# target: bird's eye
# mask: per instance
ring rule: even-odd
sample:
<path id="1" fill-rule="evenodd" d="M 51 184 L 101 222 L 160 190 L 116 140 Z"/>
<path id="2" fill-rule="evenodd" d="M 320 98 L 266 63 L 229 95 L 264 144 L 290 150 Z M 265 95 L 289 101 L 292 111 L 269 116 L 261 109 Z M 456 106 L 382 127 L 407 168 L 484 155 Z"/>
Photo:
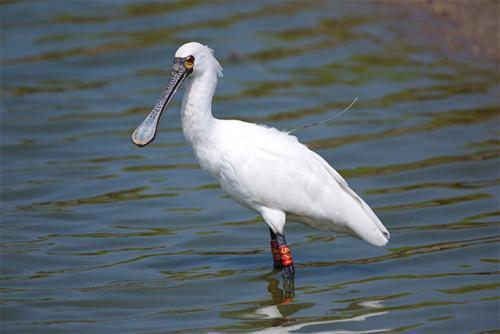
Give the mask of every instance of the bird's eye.
<path id="1" fill-rule="evenodd" d="M 191 56 L 186 57 L 184 63 L 185 67 L 188 69 L 192 69 L 194 64 L 194 60 L 195 60 L 194 56 L 189 55 Z"/>

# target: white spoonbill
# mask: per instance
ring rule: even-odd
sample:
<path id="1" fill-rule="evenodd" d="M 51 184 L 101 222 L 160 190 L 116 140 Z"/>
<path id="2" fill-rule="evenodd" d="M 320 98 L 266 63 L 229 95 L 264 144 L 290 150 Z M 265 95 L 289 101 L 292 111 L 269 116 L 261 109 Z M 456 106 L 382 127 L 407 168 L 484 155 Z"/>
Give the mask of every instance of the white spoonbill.
<path id="1" fill-rule="evenodd" d="M 201 167 L 218 180 L 223 190 L 243 206 L 259 212 L 269 227 L 275 267 L 283 267 L 285 277 L 293 277 L 294 273 L 292 258 L 284 237 L 285 220 L 305 223 L 321 230 L 346 233 L 377 246 L 387 245 L 390 234 L 371 209 L 348 185 L 346 181 L 320 156 L 299 142 L 296 137 L 273 128 L 236 120 L 220 120 L 213 117 L 211 105 L 218 78 L 222 76 L 222 69 L 210 48 L 195 41 L 181 46 L 176 52 L 169 82 L 156 105 L 132 135 L 132 141 L 141 148 L 154 140 L 160 118 L 167 105 L 185 79 L 187 83 L 181 109 L 183 133 L 192 146 Z"/>

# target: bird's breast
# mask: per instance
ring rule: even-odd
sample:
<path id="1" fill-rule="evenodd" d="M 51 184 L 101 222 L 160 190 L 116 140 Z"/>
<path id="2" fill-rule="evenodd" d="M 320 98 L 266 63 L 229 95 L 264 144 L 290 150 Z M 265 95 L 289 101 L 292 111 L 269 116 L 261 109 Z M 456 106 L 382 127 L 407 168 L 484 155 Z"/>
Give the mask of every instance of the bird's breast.
<path id="1" fill-rule="evenodd" d="M 221 166 L 220 165 L 220 153 L 216 150 L 202 146 L 193 146 L 193 150 L 194 154 L 202 169 L 208 172 L 213 176 L 217 178 L 220 173 Z"/>

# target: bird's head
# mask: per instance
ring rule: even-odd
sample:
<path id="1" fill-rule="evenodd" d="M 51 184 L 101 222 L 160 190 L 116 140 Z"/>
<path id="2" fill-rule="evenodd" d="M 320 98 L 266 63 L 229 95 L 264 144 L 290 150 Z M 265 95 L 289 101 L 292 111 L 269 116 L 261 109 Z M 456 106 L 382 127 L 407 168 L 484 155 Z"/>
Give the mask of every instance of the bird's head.
<path id="1" fill-rule="evenodd" d="M 137 146 L 142 147 L 153 141 L 155 137 L 161 115 L 177 90 L 182 84 L 184 80 L 190 76 L 195 77 L 202 76 L 207 73 L 215 73 L 219 76 L 222 76 L 222 68 L 213 55 L 213 50 L 206 46 L 196 42 L 191 42 L 183 45 L 176 51 L 172 69 L 170 79 L 159 100 L 155 106 L 146 118 L 136 129 L 133 133 L 131 139 Z"/>
<path id="2" fill-rule="evenodd" d="M 197 76 L 202 75 L 207 72 L 215 72 L 219 77 L 222 76 L 222 69 L 220 65 L 213 55 L 213 50 L 208 47 L 197 42 L 190 42 L 183 45 L 176 51 L 175 55 L 175 59 L 192 60 L 192 71 L 191 76 Z M 187 65 L 190 66 L 189 62 Z"/>

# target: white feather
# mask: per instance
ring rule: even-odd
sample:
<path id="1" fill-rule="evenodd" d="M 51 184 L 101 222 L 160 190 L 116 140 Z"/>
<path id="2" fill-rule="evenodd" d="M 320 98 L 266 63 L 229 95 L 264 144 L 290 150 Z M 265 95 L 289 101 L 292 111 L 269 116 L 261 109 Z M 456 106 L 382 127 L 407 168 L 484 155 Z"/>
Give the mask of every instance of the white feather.
<path id="1" fill-rule="evenodd" d="M 270 227 L 276 232 L 283 233 L 286 219 L 305 223 L 322 230 L 348 233 L 361 238 L 374 245 L 382 246 L 388 243 L 389 233 L 369 206 L 349 187 L 347 183 L 324 159 L 301 143 L 295 137 L 276 129 L 235 120 L 218 120 L 212 116 L 211 104 L 221 67 L 214 57 L 211 49 L 195 42 L 183 45 L 176 53 L 176 57 L 186 57 L 192 54 L 195 58 L 194 69 L 187 85 L 182 105 L 182 122 L 184 134 L 193 147 L 195 155 L 199 161 L 202 168 L 211 173 L 219 182 L 222 188 L 237 201 L 244 206 L 259 212 Z"/>

